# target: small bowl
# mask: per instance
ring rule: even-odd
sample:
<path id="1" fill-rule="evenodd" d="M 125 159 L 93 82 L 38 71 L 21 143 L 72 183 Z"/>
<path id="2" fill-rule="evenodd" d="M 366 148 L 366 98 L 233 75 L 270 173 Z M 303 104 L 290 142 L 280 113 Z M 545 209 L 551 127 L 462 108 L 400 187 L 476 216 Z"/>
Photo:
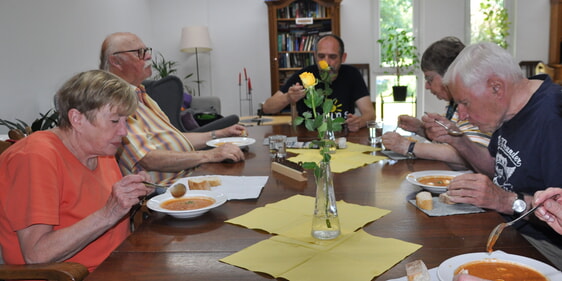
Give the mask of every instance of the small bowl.
<path id="1" fill-rule="evenodd" d="M 443 193 L 447 191 L 447 186 L 441 186 L 427 185 L 420 182 L 417 180 L 426 177 L 448 177 L 446 176 L 454 177 L 463 174 L 467 173 L 471 173 L 471 171 L 457 171 L 435 170 L 431 170 L 427 171 L 424 171 L 411 173 L 406 176 L 406 180 L 412 184 L 416 185 L 432 193 L 438 194 Z"/>
<path id="2" fill-rule="evenodd" d="M 147 207 L 151 210 L 167 214 L 174 217 L 184 219 L 194 218 L 202 215 L 212 209 L 220 206 L 227 201 L 227 197 L 223 194 L 218 192 L 205 190 L 187 190 L 186 194 L 182 197 L 178 198 L 203 197 L 209 197 L 215 200 L 213 204 L 209 206 L 197 209 L 189 210 L 176 211 L 167 209 L 161 207 L 161 204 L 171 199 L 176 199 L 168 192 L 154 197 L 150 199 L 147 203 Z"/>

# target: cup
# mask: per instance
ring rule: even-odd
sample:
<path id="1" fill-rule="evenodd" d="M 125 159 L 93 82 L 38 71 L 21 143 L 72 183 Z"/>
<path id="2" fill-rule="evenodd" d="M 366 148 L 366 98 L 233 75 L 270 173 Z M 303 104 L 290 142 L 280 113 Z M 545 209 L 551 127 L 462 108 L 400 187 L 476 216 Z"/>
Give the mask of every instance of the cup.
<path id="1" fill-rule="evenodd" d="M 380 144 L 381 142 L 383 127 L 383 123 L 380 121 L 373 120 L 369 120 L 368 122 L 367 120 L 367 127 L 369 130 L 369 142 L 371 145 L 376 144 Z"/>
<path id="2" fill-rule="evenodd" d="M 273 159 L 277 158 L 282 159 L 286 158 L 287 154 L 286 149 L 286 141 L 287 137 L 284 135 L 274 135 L 269 137 L 269 143 L 270 155 L 272 159 Z"/>

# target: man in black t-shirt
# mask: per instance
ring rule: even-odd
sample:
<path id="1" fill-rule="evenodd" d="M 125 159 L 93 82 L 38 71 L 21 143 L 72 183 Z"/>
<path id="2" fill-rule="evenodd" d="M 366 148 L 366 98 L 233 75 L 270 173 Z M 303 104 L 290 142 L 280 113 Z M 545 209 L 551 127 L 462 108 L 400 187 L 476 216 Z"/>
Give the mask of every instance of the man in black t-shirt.
<path id="1" fill-rule="evenodd" d="M 315 52 L 315 59 L 317 63 L 323 60 L 327 62 L 330 67 L 333 78 L 331 87 L 333 91 L 329 98 L 336 100 L 338 106 L 335 112 L 332 113 L 332 117 L 345 117 L 347 126 L 350 131 L 356 131 L 366 126 L 366 121 L 375 119 L 375 114 L 368 89 L 362 76 L 356 68 L 348 65 L 343 65 L 347 55 L 344 50 L 344 44 L 340 37 L 330 34 L 322 36 L 318 39 Z M 266 100 L 263 106 L 263 112 L 267 114 L 274 114 L 280 112 L 292 103 L 296 103 L 296 105 L 299 115 L 310 110 L 304 103 L 305 91 L 299 76 L 302 72 L 312 72 L 318 79 L 319 75 L 319 69 L 317 65 L 312 65 L 304 68 L 293 74 L 285 84 L 273 96 Z M 355 107 L 360 111 L 360 115 L 355 115 Z M 316 87 L 322 87 L 321 83 Z"/>

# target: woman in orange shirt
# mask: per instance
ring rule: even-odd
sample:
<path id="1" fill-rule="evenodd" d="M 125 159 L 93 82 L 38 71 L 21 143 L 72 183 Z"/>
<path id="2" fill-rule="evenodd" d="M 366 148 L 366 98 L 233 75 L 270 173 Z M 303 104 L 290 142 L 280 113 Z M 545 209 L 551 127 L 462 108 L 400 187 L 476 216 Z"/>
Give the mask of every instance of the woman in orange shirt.
<path id="1" fill-rule="evenodd" d="M 50 130 L 36 132 L 19 141 L 0 155 L 0 243 L 4 260 L 8 264 L 26 264 L 68 261 L 82 263 L 92 272 L 129 234 L 128 212 L 132 206 L 139 203 L 139 198 L 154 191 L 141 182 L 151 180 L 145 173 L 123 177 L 113 156 L 127 132 L 125 118 L 136 110 L 138 101 L 134 91 L 127 82 L 105 71 L 95 70 L 77 74 L 64 84 L 54 98 L 60 116 L 58 126 Z"/>

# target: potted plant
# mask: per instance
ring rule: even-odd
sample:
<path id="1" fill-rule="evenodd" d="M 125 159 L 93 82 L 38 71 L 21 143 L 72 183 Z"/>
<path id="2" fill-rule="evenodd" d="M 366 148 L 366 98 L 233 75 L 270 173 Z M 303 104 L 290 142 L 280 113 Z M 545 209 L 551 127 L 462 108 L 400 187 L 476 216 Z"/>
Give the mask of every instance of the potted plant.
<path id="1" fill-rule="evenodd" d="M 377 40 L 381 47 L 381 62 L 382 66 L 386 66 L 392 68 L 397 82 L 393 89 L 394 101 L 405 101 L 407 92 L 407 86 L 401 85 L 400 80 L 401 75 L 411 75 L 418 66 L 419 62 L 419 57 L 417 49 L 414 43 L 415 37 L 408 31 L 390 25 L 385 31 L 384 36 Z"/>
<path id="2" fill-rule="evenodd" d="M 152 61 L 152 67 L 158 72 L 153 76 L 155 80 L 163 78 L 173 74 L 178 71 L 176 67 L 177 62 L 168 60 L 165 59 L 161 53 L 158 53 Z M 184 83 L 184 87 L 186 91 L 190 94 L 194 92 L 194 88 L 188 85 L 188 83 Z M 187 75 L 182 79 L 185 81 L 193 75 L 193 73 L 191 73 Z"/>

